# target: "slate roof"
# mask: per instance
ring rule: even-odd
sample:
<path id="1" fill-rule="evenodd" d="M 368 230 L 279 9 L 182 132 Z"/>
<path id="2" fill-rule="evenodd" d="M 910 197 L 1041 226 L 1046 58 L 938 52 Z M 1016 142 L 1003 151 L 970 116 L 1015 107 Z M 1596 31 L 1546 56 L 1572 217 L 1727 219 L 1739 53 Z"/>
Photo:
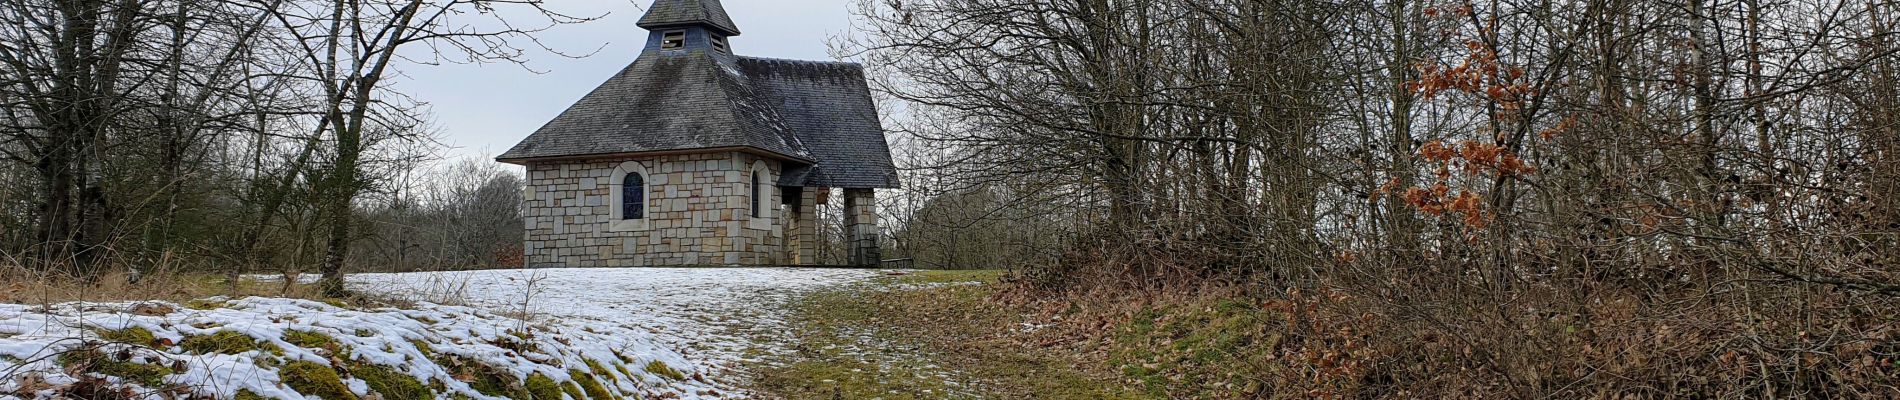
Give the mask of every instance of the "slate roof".
<path id="1" fill-rule="evenodd" d="M 718 0 L 659 0 L 649 9 L 647 13 L 636 25 L 651 30 L 659 28 L 693 25 L 706 25 L 721 30 L 728 36 L 736 36 L 741 33 Z"/>
<path id="2" fill-rule="evenodd" d="M 654 152 L 749 147 L 793 159 L 782 174 L 779 185 L 848 188 L 895 188 L 900 184 L 861 66 L 857 64 L 739 57 L 695 51 L 691 52 L 656 52 L 645 54 L 500 157 L 501 161 L 524 162 L 537 159 Z"/>
<path id="3" fill-rule="evenodd" d="M 796 159 L 812 160 L 811 156 L 784 125 L 776 110 L 756 100 L 744 77 L 717 56 L 699 52 L 667 56 L 656 52 L 645 54 L 500 157 L 504 161 L 522 161 L 545 158 L 741 147 L 750 147 Z"/>
<path id="4" fill-rule="evenodd" d="M 781 185 L 859 188 L 896 188 L 898 179 L 876 110 L 861 66 L 850 63 L 822 62 L 739 57 L 737 63 L 761 101 L 778 110 L 784 124 L 818 163 L 809 167 L 788 169 L 782 176 Z"/>
<path id="5" fill-rule="evenodd" d="M 857 64 L 741 57 L 710 49 L 698 41 L 677 49 L 662 49 L 654 41 L 638 59 L 497 159 L 501 161 L 523 164 L 545 159 L 583 158 L 642 153 L 748 148 L 787 158 L 779 185 L 848 188 L 897 188 L 899 183 L 862 67 Z M 646 28 L 690 26 L 738 33 L 718 0 L 658 0 L 639 24 Z"/>

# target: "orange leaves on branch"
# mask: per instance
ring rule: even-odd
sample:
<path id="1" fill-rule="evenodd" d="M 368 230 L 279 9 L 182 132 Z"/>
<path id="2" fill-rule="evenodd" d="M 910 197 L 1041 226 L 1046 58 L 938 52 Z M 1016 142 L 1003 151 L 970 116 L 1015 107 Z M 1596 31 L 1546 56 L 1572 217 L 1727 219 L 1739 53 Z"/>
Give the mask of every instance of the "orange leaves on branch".
<path id="1" fill-rule="evenodd" d="M 1454 6 L 1433 6 L 1425 7 L 1421 12 L 1428 17 L 1435 17 L 1458 18 L 1467 17 L 1473 14 L 1475 7 L 1467 2 Z"/>
<path id="2" fill-rule="evenodd" d="M 1406 203 L 1422 212 L 1435 216 L 1443 215 L 1446 211 L 1444 192 L 1448 191 L 1448 187 L 1441 183 L 1430 189 L 1418 187 L 1409 188 L 1403 196 Z"/>
<path id="3" fill-rule="evenodd" d="M 1577 116 L 1571 115 L 1560 121 L 1557 125 L 1539 132 L 1538 136 L 1545 140 L 1550 140 L 1574 128 L 1578 121 Z"/>
<path id="4" fill-rule="evenodd" d="M 1373 192 L 1369 199 L 1371 201 L 1375 202 L 1399 189 L 1402 183 L 1398 177 L 1391 177 L 1388 181 Z"/>
<path id="5" fill-rule="evenodd" d="M 1520 158 L 1497 145 L 1472 141 L 1467 141 L 1462 144 L 1461 156 L 1465 159 L 1467 170 L 1476 173 L 1491 171 L 1495 171 L 1505 176 L 1514 176 L 1529 175 L 1535 173 L 1535 169 L 1531 167 Z"/>
<path id="6" fill-rule="evenodd" d="M 1449 186 L 1443 183 L 1438 183 L 1429 188 L 1417 187 L 1408 189 L 1403 196 L 1407 204 L 1423 213 L 1436 217 L 1454 214 L 1462 216 L 1461 222 L 1474 229 L 1483 229 L 1488 226 L 1491 217 L 1481 196 L 1469 191 L 1460 191 L 1454 196 L 1450 194 L 1451 190 Z"/>
<path id="7" fill-rule="evenodd" d="M 1451 211 L 1463 215 L 1463 223 L 1475 229 L 1484 229 L 1488 224 L 1490 219 L 1488 214 L 1485 210 L 1484 202 L 1479 196 L 1467 191 L 1461 191 L 1457 197 L 1451 199 L 1448 207 Z"/>
<path id="8" fill-rule="evenodd" d="M 1435 163 L 1442 163 L 1447 162 L 1459 155 L 1459 153 L 1447 146 L 1441 141 L 1432 141 L 1424 145 L 1419 152 L 1425 159 Z"/>
<path id="9" fill-rule="evenodd" d="M 1497 50 L 1483 42 L 1473 39 L 1464 43 L 1470 55 L 1456 66 L 1443 66 L 1421 62 L 1416 68 L 1419 73 L 1419 79 L 1406 83 L 1405 88 L 1421 95 L 1427 99 L 1434 99 L 1443 92 L 1466 93 L 1493 104 L 1504 110 L 1521 110 L 1540 92 L 1529 84 L 1525 69 L 1515 66 L 1507 66 L 1500 62 Z"/>
<path id="10" fill-rule="evenodd" d="M 1460 157 L 1461 156 L 1472 164 L 1482 164 L 1487 165 L 1496 164 L 1501 154 L 1505 151 L 1499 146 L 1467 140 L 1461 143 Z"/>
<path id="11" fill-rule="evenodd" d="M 1440 141 L 1432 141 L 1421 147 L 1419 153 L 1422 158 L 1433 163 L 1446 164 L 1457 163 L 1463 165 L 1465 170 L 1470 173 L 1485 173 L 1494 171 L 1505 176 L 1519 176 L 1535 174 L 1536 169 L 1516 155 L 1498 145 L 1468 140 L 1459 144 L 1456 150 Z M 1449 179 L 1449 169 L 1441 168 L 1438 174 L 1441 179 Z"/>
<path id="12" fill-rule="evenodd" d="M 1419 148 L 1419 156 L 1425 160 L 1438 166 L 1436 174 L 1438 182 L 1428 187 L 1413 187 L 1405 190 L 1402 196 L 1406 204 L 1422 213 L 1437 217 L 1456 215 L 1462 217 L 1460 221 L 1472 229 L 1485 229 L 1495 217 L 1480 193 L 1458 189 L 1455 194 L 1450 182 L 1456 177 L 1452 171 L 1454 167 L 1473 175 L 1497 173 L 1499 177 L 1520 176 L 1534 174 L 1537 170 L 1512 152 L 1496 144 L 1466 139 L 1454 146 L 1441 141 L 1430 141 Z M 1379 193 L 1388 193 L 1397 182 L 1396 178 L 1380 189 Z"/>
<path id="13" fill-rule="evenodd" d="M 1520 158 L 1511 154 L 1506 154 L 1501 157 L 1499 165 L 1496 166 L 1497 170 L 1508 176 L 1518 176 L 1531 175 L 1537 172 L 1536 168 L 1529 165 Z"/>

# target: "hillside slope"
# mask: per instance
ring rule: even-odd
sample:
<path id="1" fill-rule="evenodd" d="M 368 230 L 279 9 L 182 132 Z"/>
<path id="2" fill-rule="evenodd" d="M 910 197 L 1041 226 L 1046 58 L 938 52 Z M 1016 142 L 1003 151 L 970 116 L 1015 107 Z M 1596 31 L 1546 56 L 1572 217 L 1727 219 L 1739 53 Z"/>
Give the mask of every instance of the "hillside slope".
<path id="1" fill-rule="evenodd" d="M 185 305 L 165 303 L 75 303 L 44 307 L 0 304 L 0 372 L 9 378 L 0 384 L 0 398 L 42 398 L 56 396 L 119 399 L 161 399 L 198 397 L 302 400 L 307 396 L 329 400 L 383 399 L 402 400 L 443 398 L 537 400 L 550 399 L 620 400 L 626 398 L 686 398 L 717 395 L 711 384 L 693 378 L 698 373 L 681 355 L 653 344 L 650 336 L 600 333 L 607 329 L 585 321 L 532 324 L 473 308 L 417 304 L 411 309 L 354 310 L 307 300 L 248 298 L 226 301 L 216 299 Z"/>

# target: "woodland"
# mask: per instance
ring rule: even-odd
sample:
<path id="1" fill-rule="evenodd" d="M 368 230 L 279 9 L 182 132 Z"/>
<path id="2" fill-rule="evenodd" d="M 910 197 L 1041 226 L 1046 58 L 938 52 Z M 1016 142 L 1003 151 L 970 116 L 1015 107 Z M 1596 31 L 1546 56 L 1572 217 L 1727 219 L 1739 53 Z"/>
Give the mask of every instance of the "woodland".
<path id="1" fill-rule="evenodd" d="M 1302 368 L 1263 368 L 1246 380 L 1323 397 L 1892 397 L 1900 370 L 1900 130 L 1900 4 L 1890 0 L 861 0 L 854 29 L 833 42 L 834 54 L 867 67 L 906 186 L 882 195 L 886 253 L 925 268 L 1007 269 L 1023 298 L 1070 298 L 1078 304 L 1141 303 L 1200 293 L 1225 293 L 1281 317 L 1245 328 L 1274 334 L 1268 360 L 1301 360 Z M 520 171 L 485 160 L 444 160 L 424 100 L 391 89 L 386 81 L 444 63 L 522 63 L 545 52 L 535 33 L 593 18 L 563 14 L 540 1 L 438 0 L 0 0 L 0 262 L 13 274 L 97 279 L 109 271 L 315 272 L 338 294 L 346 272 L 520 267 Z"/>

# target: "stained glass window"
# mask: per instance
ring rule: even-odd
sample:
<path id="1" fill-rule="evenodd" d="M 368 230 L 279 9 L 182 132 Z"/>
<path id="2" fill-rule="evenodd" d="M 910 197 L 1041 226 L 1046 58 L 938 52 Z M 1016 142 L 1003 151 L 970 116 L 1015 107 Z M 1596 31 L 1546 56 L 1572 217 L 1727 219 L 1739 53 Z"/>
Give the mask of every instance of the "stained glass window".
<path id="1" fill-rule="evenodd" d="M 623 219 L 630 220 L 643 219 L 646 193 L 643 176 L 638 173 L 628 173 L 624 179 L 622 187 L 622 203 Z"/>

